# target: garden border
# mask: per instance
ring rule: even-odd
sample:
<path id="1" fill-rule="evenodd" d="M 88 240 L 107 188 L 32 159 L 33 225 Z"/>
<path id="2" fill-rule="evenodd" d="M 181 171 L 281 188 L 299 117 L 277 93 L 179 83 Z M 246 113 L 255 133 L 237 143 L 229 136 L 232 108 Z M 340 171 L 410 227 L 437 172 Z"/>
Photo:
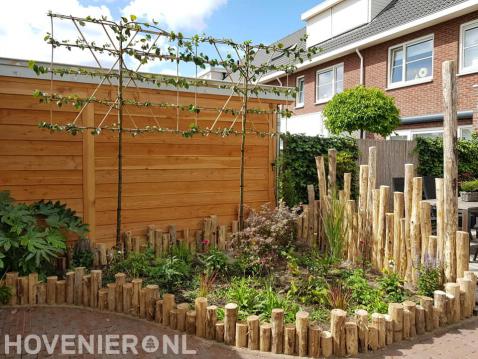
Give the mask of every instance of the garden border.
<path id="1" fill-rule="evenodd" d="M 447 331 L 451 325 L 461 324 L 474 315 L 474 309 L 477 277 L 473 271 L 465 271 L 465 278 L 458 279 L 458 283 L 446 283 L 445 291 L 434 291 L 434 298 L 420 297 L 420 305 L 410 301 L 402 303 L 389 303 L 389 315 L 373 313 L 371 321 L 366 310 L 357 310 L 353 318 L 347 318 L 347 313 L 339 309 L 331 309 L 331 331 L 324 331 L 313 322 L 309 322 L 309 313 L 302 311 L 296 312 L 296 324 L 284 324 L 284 309 L 273 309 L 270 323 L 260 323 L 258 316 L 249 316 L 246 322 L 237 321 L 238 307 L 235 303 L 226 303 L 224 321 L 217 321 L 217 306 L 207 306 L 207 298 L 201 297 L 196 298 L 194 305 L 187 303 L 176 304 L 174 294 L 166 293 L 160 298 L 158 285 L 148 285 L 143 288 L 141 279 L 134 279 L 127 284 L 125 273 L 117 273 L 115 282 L 102 287 L 102 270 L 93 270 L 87 275 L 84 267 L 78 267 L 67 273 L 64 280 L 58 280 L 57 276 L 47 277 L 47 283 L 39 282 L 37 273 L 32 273 L 27 276 L 18 277 L 18 273 L 8 272 L 4 283 L 11 288 L 10 306 L 30 305 L 35 306 L 72 306 L 114 313 L 155 322 L 171 329 L 240 348 L 247 348 L 256 351 L 314 357 L 329 357 L 333 354 L 338 357 L 356 355 L 360 352 L 374 351 L 427 332 L 431 334 L 440 328 Z"/>

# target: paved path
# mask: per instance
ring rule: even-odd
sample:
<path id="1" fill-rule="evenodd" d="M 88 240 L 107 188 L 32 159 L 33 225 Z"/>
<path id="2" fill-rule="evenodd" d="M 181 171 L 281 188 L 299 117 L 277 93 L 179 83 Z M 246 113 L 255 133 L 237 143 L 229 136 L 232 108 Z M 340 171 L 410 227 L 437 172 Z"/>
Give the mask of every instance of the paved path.
<path id="1" fill-rule="evenodd" d="M 52 355 L 48 355 L 44 346 L 42 351 L 37 355 L 5 355 L 5 335 L 9 334 L 12 341 L 18 333 L 24 337 L 30 334 L 46 334 L 51 341 L 55 334 L 81 334 L 89 339 L 88 335 L 115 334 L 123 338 L 125 334 L 135 334 L 139 339 L 140 343 L 143 338 L 151 334 L 160 340 L 160 350 L 153 354 L 146 354 L 138 343 L 138 355 L 94 355 L 95 358 L 127 357 L 142 358 L 179 358 L 208 359 L 223 358 L 227 359 L 280 358 L 288 357 L 242 350 L 233 350 L 220 344 L 200 339 L 195 337 L 187 336 L 187 349 L 196 349 L 197 355 L 180 354 L 176 356 L 170 349 L 167 354 L 162 354 L 163 340 L 163 334 L 170 335 L 171 340 L 178 333 L 155 324 L 124 316 L 95 312 L 85 309 L 77 308 L 37 307 L 35 308 L 0 308 L 0 358 L 53 358 L 57 357 L 66 358 L 92 358 L 92 355 L 67 355 L 59 356 L 59 344 L 56 352 Z M 466 322 L 457 329 L 453 329 L 446 333 L 422 336 L 419 341 L 406 341 L 390 346 L 385 350 L 360 356 L 364 358 L 393 358 L 397 357 L 418 358 L 445 358 L 449 359 L 460 358 L 478 358 L 478 317 Z M 35 342 L 31 341 L 32 347 L 35 348 Z"/>

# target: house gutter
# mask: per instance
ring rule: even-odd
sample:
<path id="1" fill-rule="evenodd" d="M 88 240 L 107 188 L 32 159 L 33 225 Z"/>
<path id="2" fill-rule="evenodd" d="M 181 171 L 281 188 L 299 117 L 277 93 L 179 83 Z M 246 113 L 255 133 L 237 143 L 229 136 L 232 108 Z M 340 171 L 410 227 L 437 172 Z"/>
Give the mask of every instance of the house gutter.
<path id="1" fill-rule="evenodd" d="M 443 121 L 444 117 L 445 116 L 441 113 L 438 114 L 424 115 L 419 116 L 403 117 L 399 120 L 401 125 L 410 125 L 415 124 L 435 122 L 439 121 Z M 457 115 L 458 119 L 469 119 L 473 117 L 473 113 L 472 109 L 467 111 L 458 111 Z"/>
<path id="2" fill-rule="evenodd" d="M 360 85 L 364 85 L 364 59 L 358 48 L 357 47 L 355 51 L 360 59 Z"/>

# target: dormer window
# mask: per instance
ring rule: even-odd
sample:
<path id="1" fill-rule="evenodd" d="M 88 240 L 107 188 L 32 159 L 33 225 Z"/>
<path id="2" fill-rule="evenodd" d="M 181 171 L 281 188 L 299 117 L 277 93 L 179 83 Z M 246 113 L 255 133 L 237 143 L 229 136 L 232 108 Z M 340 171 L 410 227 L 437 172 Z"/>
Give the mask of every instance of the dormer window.
<path id="1" fill-rule="evenodd" d="M 433 77 L 433 36 L 427 36 L 427 37 L 415 40 L 389 48 L 389 86 L 390 88 L 416 84 L 430 81 Z"/>

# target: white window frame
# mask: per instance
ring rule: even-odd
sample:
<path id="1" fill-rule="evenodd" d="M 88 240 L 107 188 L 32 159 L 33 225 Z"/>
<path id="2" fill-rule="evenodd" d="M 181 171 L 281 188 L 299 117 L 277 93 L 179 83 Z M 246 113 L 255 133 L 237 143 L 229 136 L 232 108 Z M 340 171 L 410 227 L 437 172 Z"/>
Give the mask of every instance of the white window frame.
<path id="1" fill-rule="evenodd" d="M 465 47 L 464 49 L 465 38 L 464 40 L 465 31 L 470 29 L 473 28 L 478 27 L 478 19 L 465 23 L 460 26 L 459 52 L 459 65 L 460 67 L 459 74 L 468 74 L 478 72 L 478 65 L 474 67 L 472 66 L 471 66 L 467 68 L 464 67 L 464 53 Z"/>
<path id="2" fill-rule="evenodd" d="M 303 91 L 302 89 L 303 97 L 303 101 L 301 102 L 299 102 L 299 95 L 300 91 L 297 91 L 296 98 L 296 103 L 295 108 L 300 108 L 304 107 L 305 101 L 305 79 L 303 75 L 302 76 L 298 76 L 296 79 L 296 86 L 299 90 L 299 86 L 298 85 L 301 80 L 303 81 Z"/>
<path id="3" fill-rule="evenodd" d="M 433 81 L 434 65 L 434 57 L 435 53 L 434 42 L 434 34 L 430 34 L 425 36 L 412 40 L 396 45 L 389 47 L 388 52 L 388 68 L 387 72 L 388 84 L 388 89 L 391 89 L 415 85 L 429 82 Z M 432 40 L 432 52 L 431 61 L 432 65 L 431 70 L 431 75 L 420 79 L 405 81 L 406 72 L 406 51 L 407 47 L 416 44 L 427 41 Z M 391 78 L 392 74 L 392 68 L 393 60 L 392 55 L 393 51 L 400 48 L 401 48 L 403 52 L 403 58 L 402 81 L 393 83 Z"/>
<path id="4" fill-rule="evenodd" d="M 331 100 L 336 93 L 337 95 L 336 82 L 337 82 L 336 78 L 336 74 L 337 68 L 342 67 L 343 75 L 342 81 L 343 85 L 342 87 L 344 88 L 345 77 L 345 73 L 344 64 L 343 62 L 327 68 L 321 69 L 316 71 L 315 92 L 315 104 L 322 104 L 327 102 Z M 323 73 L 330 72 L 328 71 L 332 71 L 333 75 L 332 80 L 332 96 L 328 98 L 324 99 L 319 99 L 318 97 L 319 93 L 318 88 L 319 90 L 319 75 Z"/>
<path id="5" fill-rule="evenodd" d="M 413 140 L 413 135 L 421 134 L 436 133 L 443 133 L 445 128 L 441 127 L 432 127 L 428 128 L 410 129 L 399 130 L 393 131 L 392 135 L 388 136 L 387 139 L 390 139 L 393 135 L 402 136 L 406 136 L 408 141 L 409 140 Z M 464 129 L 471 129 L 474 127 L 471 125 L 463 125 L 458 127 L 457 132 L 458 138 L 461 138 L 463 128 Z"/>

